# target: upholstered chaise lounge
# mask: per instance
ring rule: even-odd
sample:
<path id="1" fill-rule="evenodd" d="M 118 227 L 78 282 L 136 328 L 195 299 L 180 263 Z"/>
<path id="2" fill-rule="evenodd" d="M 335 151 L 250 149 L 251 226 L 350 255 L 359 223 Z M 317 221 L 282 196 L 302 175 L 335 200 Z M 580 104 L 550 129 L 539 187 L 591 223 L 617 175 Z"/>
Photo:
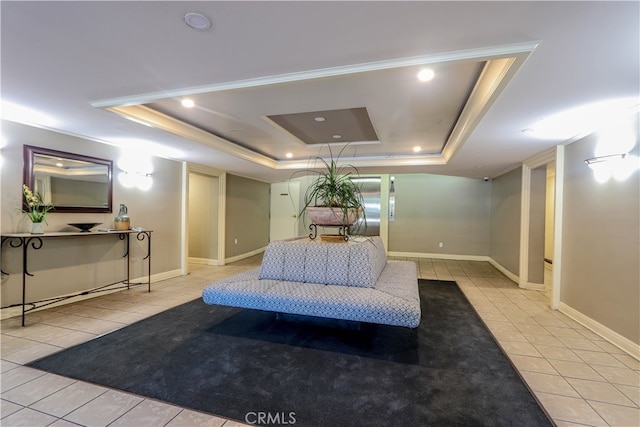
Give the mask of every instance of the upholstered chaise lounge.
<path id="1" fill-rule="evenodd" d="M 415 262 L 388 260 L 381 240 L 378 236 L 364 239 L 353 239 L 346 243 L 329 243 L 306 239 L 272 242 L 267 246 L 261 267 L 212 283 L 203 290 L 203 301 L 208 304 L 264 310 L 273 312 L 415 328 L 419 325 L 421 314 Z"/>

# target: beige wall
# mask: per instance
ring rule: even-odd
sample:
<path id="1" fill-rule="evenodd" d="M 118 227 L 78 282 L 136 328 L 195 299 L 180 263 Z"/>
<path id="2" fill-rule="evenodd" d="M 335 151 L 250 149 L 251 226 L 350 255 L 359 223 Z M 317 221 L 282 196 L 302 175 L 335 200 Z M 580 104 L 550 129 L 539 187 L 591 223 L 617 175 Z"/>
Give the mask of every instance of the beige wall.
<path id="1" fill-rule="evenodd" d="M 563 210 L 562 283 L 561 302 L 636 343 L 640 343 L 640 172 L 623 182 L 612 180 L 603 184 L 596 182 L 583 160 L 592 157 L 599 137 L 595 134 L 566 147 Z M 389 227 L 389 251 L 473 255 L 488 255 L 509 271 L 518 276 L 522 170 L 517 169 L 488 182 L 464 178 L 422 174 L 396 175 L 397 204 L 396 219 Z M 110 214 L 74 214 L 50 213 L 46 230 L 70 230 L 66 224 L 70 222 L 102 222 L 104 226 L 112 226 L 119 203 L 127 204 L 133 225 L 154 229 L 152 274 L 180 269 L 180 207 L 181 165 L 177 162 L 153 157 L 153 188 L 147 192 L 121 187 L 114 178 L 114 211 Z M 29 278 L 28 299 L 35 299 L 76 291 L 87 283 L 101 284 L 112 279 L 120 279 L 123 273 L 122 242 L 108 238 L 52 239 L 31 260 L 29 268 L 36 276 Z M 3 233 L 28 231 L 28 220 L 20 213 L 22 173 L 22 145 L 26 144 L 89 155 L 116 161 L 120 154 L 117 148 L 83 139 L 2 121 L 2 132 L 5 145 L 2 150 L 1 213 L 1 229 Z M 269 184 L 232 175 L 227 175 L 225 247 L 227 258 L 249 253 L 267 245 L 269 231 Z M 11 275 L 2 277 L 2 306 L 17 302 L 20 296 L 20 250 L 2 247 L 2 267 Z M 134 256 L 132 260 L 132 276 L 142 276 L 147 265 Z M 144 244 L 133 243 L 133 255 L 142 254 Z M 634 154 L 640 155 L 637 143 Z"/>
<path id="2" fill-rule="evenodd" d="M 114 212 L 107 214 L 85 213 L 62 213 L 50 212 L 47 217 L 46 231 L 76 231 L 66 224 L 76 222 L 100 222 L 102 227 L 113 227 L 113 221 L 120 203 L 128 205 L 132 226 L 139 226 L 152 230 L 152 275 L 180 269 L 180 213 L 181 163 L 153 157 L 152 161 L 153 167 L 153 187 L 148 191 L 125 188 L 118 183 L 116 170 L 114 174 L 113 199 Z M 120 280 L 127 276 L 123 260 L 124 244 L 115 236 L 46 239 L 41 249 L 31 251 L 29 270 L 35 275 L 28 278 L 28 299 L 32 300 L 69 293 Z M 29 222 L 25 215 L 20 213 L 23 153 L 24 144 L 87 155 L 114 161 L 114 166 L 120 155 L 120 149 L 105 144 L 2 120 L 2 135 L 6 145 L 2 148 L 1 213 L 1 233 L 29 232 Z M 2 249 L 2 268 L 11 275 L 2 277 L 1 293 L 3 306 L 18 302 L 21 294 L 21 250 L 11 248 L 5 243 Z M 146 242 L 139 242 L 132 237 L 131 278 L 140 277 L 146 274 L 147 263 L 141 259 L 146 253 Z"/>
<path id="3" fill-rule="evenodd" d="M 269 223 L 270 197 L 269 192 L 270 184 L 234 175 L 228 174 L 226 180 L 226 207 L 225 258 L 230 258 L 257 250 L 266 247 L 269 241 Z"/>
<path id="4" fill-rule="evenodd" d="M 189 173 L 189 239 L 189 257 L 212 260 L 218 260 L 218 230 L 219 178 L 195 173 Z"/>
<path id="5" fill-rule="evenodd" d="M 583 160 L 594 157 L 599 135 L 595 134 L 567 146 L 565 152 L 564 208 L 563 212 L 561 302 L 605 326 L 635 343 L 640 344 L 640 172 L 636 171 L 634 175 L 624 181 L 612 179 L 605 183 L 598 183 Z M 640 151 L 637 139 L 633 154 L 639 157 Z M 636 116 L 635 128 L 637 134 L 638 124 Z"/>
<path id="6" fill-rule="evenodd" d="M 515 275 L 519 275 L 520 237 L 521 203 L 522 169 L 517 169 L 492 180 L 490 237 L 491 241 L 490 257 L 503 267 Z"/>
<path id="7" fill-rule="evenodd" d="M 389 223 L 389 251 L 398 252 L 467 255 L 485 255 L 489 253 L 490 242 L 489 235 L 491 182 L 485 182 L 481 179 L 476 179 L 426 174 L 396 174 L 395 179 L 396 201 L 395 220 Z M 441 249 L 440 242 L 444 245 Z"/>

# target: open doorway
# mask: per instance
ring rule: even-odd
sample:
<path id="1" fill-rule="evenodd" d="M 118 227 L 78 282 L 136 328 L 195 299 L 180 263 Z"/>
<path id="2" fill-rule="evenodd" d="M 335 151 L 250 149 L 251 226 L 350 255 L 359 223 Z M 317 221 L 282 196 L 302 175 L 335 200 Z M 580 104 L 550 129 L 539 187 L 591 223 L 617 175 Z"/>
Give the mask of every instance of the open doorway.
<path id="1" fill-rule="evenodd" d="M 562 186 L 564 147 L 558 146 L 524 162 L 522 170 L 522 199 L 520 245 L 519 285 L 523 288 L 541 290 L 549 299 L 549 304 L 552 309 L 557 309 L 559 305 L 561 281 L 561 236 L 560 231 L 562 227 Z"/>
<path id="2" fill-rule="evenodd" d="M 220 255 L 218 251 L 219 243 L 219 177 L 190 172 L 189 176 L 188 207 L 188 262 L 195 264 L 219 265 Z"/>
<path id="3" fill-rule="evenodd" d="M 545 295 L 551 300 L 552 296 L 553 282 L 553 270 L 554 250 L 555 238 L 554 240 L 555 220 L 554 216 L 555 212 L 555 161 L 546 165 L 545 174 L 545 184 L 546 188 L 545 193 L 545 220 L 544 231 L 545 235 L 544 242 L 544 285 Z"/>
<path id="4" fill-rule="evenodd" d="M 552 276 L 554 233 L 554 200 L 555 162 L 549 163 L 530 170 L 529 203 L 529 235 L 527 288 L 543 290 L 550 299 L 553 280 Z"/>

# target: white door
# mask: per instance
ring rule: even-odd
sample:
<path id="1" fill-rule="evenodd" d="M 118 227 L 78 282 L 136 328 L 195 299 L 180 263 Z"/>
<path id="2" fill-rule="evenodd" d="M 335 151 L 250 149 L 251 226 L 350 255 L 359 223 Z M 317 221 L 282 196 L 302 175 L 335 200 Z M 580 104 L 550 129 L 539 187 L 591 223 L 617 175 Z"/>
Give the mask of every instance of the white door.
<path id="1" fill-rule="evenodd" d="M 284 182 L 271 184 L 270 214 L 270 241 L 281 240 L 298 236 L 298 229 L 297 215 L 299 212 L 299 201 L 300 183 L 296 181 Z"/>

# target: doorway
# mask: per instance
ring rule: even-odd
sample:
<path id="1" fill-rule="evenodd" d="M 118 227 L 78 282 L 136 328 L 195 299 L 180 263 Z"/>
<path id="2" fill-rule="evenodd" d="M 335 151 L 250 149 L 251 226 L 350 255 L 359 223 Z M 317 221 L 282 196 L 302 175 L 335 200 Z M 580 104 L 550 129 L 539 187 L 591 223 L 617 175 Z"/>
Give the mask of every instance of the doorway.
<path id="1" fill-rule="evenodd" d="M 522 168 L 522 183 L 520 245 L 519 284 L 521 288 L 534 289 L 542 291 L 549 297 L 549 301 L 551 309 L 558 309 L 560 299 L 561 275 L 561 249 L 562 209 L 564 146 L 557 146 L 524 162 Z"/>
<path id="2" fill-rule="evenodd" d="M 545 235 L 544 244 L 544 286 L 545 294 L 551 301 L 552 295 L 553 281 L 554 238 L 555 220 L 554 216 L 555 210 L 555 161 L 546 165 L 545 176 L 545 184 L 546 188 L 545 195 L 545 220 L 544 231 Z"/>
<path id="3" fill-rule="evenodd" d="M 300 181 L 291 180 L 291 181 L 276 183 L 271 184 L 270 209 L 270 241 L 282 240 L 290 238 L 297 237 L 300 192 Z"/>
<path id="4" fill-rule="evenodd" d="M 529 240 L 527 288 L 533 289 L 544 290 L 546 295 L 551 299 L 551 291 L 553 284 L 553 257 L 554 234 L 555 190 L 555 162 L 551 162 L 530 170 L 529 197 Z"/>
<path id="5" fill-rule="evenodd" d="M 219 254 L 218 250 L 219 234 L 219 177 L 190 172 L 188 178 L 188 262 L 196 264 L 219 265 Z"/>

